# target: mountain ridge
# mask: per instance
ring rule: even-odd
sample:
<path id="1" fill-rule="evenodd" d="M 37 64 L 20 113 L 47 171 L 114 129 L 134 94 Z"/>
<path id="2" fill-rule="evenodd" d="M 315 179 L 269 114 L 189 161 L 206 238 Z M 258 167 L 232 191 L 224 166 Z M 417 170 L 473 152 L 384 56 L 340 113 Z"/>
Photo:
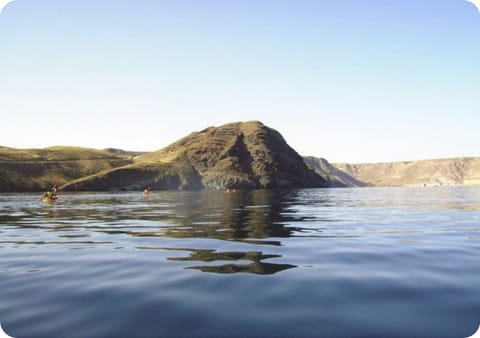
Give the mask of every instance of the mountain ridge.
<path id="1" fill-rule="evenodd" d="M 337 163 L 331 165 L 360 181 L 377 186 L 402 186 L 449 185 L 480 185 L 480 157 L 454 157 L 454 158 L 391 162 L 367 163 L 359 164 Z"/>
<path id="2" fill-rule="evenodd" d="M 329 187 L 452 185 L 480 185 L 480 157 L 457 157 L 442 159 L 351 164 L 347 163 L 329 163 L 326 159 L 310 156 L 301 157 L 284 139 L 279 132 L 256 121 L 230 123 L 193 132 L 163 148 L 153 152 L 127 151 L 115 148 L 99 149 L 58 146 L 39 149 L 19 149 L 0 146 L 0 192 L 45 190 L 55 184 L 67 190 L 132 190 L 150 188 L 162 190 L 235 189 Z"/>

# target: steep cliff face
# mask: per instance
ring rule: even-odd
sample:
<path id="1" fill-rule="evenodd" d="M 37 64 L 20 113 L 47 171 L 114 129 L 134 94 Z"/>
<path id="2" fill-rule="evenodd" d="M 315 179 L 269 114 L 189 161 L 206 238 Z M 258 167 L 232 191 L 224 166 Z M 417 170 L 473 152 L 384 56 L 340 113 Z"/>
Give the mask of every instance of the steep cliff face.
<path id="1" fill-rule="evenodd" d="M 418 185 L 480 185 L 480 158 L 453 158 L 451 159 L 423 160 L 419 161 L 360 164 L 332 164 L 337 168 L 345 172 L 356 179 L 377 186 L 395 186 Z"/>
<path id="2" fill-rule="evenodd" d="M 257 121 L 225 124 L 219 127 L 210 127 L 199 132 L 195 132 L 160 150 L 138 157 L 134 164 L 75 181 L 63 188 L 73 190 L 138 189 L 149 187 L 156 189 L 219 189 L 236 188 L 241 189 L 264 188 L 297 188 L 325 186 L 325 179 L 306 166 L 302 158 L 285 141 L 279 133 Z"/>
<path id="3" fill-rule="evenodd" d="M 326 179 L 327 186 L 332 187 L 360 187 L 369 186 L 370 184 L 363 182 L 358 180 L 331 164 L 325 159 L 308 156 L 304 157 L 305 163 L 311 167 L 320 175 Z"/>

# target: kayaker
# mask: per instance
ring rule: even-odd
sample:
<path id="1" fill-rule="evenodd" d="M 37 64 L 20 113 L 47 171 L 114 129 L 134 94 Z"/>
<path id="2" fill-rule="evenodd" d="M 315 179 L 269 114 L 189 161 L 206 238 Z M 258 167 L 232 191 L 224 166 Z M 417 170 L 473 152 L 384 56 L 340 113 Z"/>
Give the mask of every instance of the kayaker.
<path id="1" fill-rule="evenodd" d="M 53 186 L 51 190 L 46 192 L 42 195 L 42 200 L 47 201 L 55 200 L 58 199 L 56 186 Z"/>
<path id="2" fill-rule="evenodd" d="M 54 185 L 51 191 L 51 197 L 52 199 L 56 199 L 58 198 L 57 194 L 57 190 L 55 186 Z"/>
<path id="3" fill-rule="evenodd" d="M 48 191 L 43 194 L 41 199 L 44 200 L 51 200 L 52 198 L 52 192 L 50 191 Z"/>

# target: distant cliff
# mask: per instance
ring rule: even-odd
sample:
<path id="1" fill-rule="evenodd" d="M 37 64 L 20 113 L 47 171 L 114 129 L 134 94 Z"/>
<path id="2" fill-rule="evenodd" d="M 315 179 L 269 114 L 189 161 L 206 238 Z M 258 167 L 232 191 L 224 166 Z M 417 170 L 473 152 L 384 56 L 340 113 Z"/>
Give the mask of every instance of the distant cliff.
<path id="1" fill-rule="evenodd" d="M 372 185 L 361 181 L 360 181 L 344 172 L 328 162 L 326 159 L 309 156 L 305 156 L 304 159 L 305 163 L 311 167 L 320 175 L 325 178 L 327 186 L 332 187 L 362 187 Z"/>
<path id="2" fill-rule="evenodd" d="M 106 171 L 68 183 L 63 188 L 69 190 L 102 190 L 117 189 L 126 190 L 143 189 L 149 187 L 153 189 L 178 189 L 182 190 L 203 189 L 218 189 L 291 188 L 322 187 L 326 185 L 325 180 L 313 170 L 307 167 L 302 158 L 290 147 L 279 133 L 257 121 L 225 124 L 219 127 L 212 127 L 193 133 L 158 151 L 138 156 L 133 164 Z"/>
<path id="3" fill-rule="evenodd" d="M 453 158 L 449 159 L 443 159 L 400 162 L 357 164 L 332 164 L 337 168 L 352 177 L 360 181 L 377 186 L 443 185 L 480 185 L 480 158 Z"/>

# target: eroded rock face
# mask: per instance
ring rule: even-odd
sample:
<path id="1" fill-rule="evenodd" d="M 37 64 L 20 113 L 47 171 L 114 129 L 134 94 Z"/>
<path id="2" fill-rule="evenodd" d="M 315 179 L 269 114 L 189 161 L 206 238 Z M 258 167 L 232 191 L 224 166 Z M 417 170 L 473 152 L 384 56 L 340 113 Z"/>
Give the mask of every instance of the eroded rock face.
<path id="1" fill-rule="evenodd" d="M 290 188 L 321 187 L 325 185 L 325 180 L 306 165 L 303 160 L 285 141 L 279 133 L 257 121 L 225 124 L 219 127 L 212 127 L 193 133 L 158 151 L 138 157 L 135 164 L 103 173 L 101 177 L 96 176 L 74 182 L 64 187 L 75 190 L 86 190 L 109 189 L 137 189 L 143 187 L 186 190 L 203 189 L 219 189 Z M 124 175 L 125 183 L 121 183 Z"/>
<path id="2" fill-rule="evenodd" d="M 326 159 L 309 156 L 305 156 L 304 159 L 305 163 L 311 167 L 320 175 L 326 180 L 326 185 L 329 187 L 363 187 L 373 185 L 358 180 L 337 168 L 328 162 Z"/>
<path id="3" fill-rule="evenodd" d="M 357 164 L 333 164 L 333 165 L 356 179 L 371 185 L 380 186 L 424 186 L 447 185 L 480 185 L 480 158 L 476 157 L 459 157 L 461 158 L 440 159 L 411 161 L 375 163 Z"/>
<path id="4" fill-rule="evenodd" d="M 189 161 L 202 178 L 202 183 L 206 189 L 247 188 L 271 188 L 320 187 L 324 185 L 324 180 L 305 165 L 302 158 L 289 146 L 278 132 L 256 121 L 233 123 L 215 128 L 209 128 L 199 133 L 191 135 L 188 139 L 184 139 L 159 152 L 181 152 L 183 147 Z"/>

